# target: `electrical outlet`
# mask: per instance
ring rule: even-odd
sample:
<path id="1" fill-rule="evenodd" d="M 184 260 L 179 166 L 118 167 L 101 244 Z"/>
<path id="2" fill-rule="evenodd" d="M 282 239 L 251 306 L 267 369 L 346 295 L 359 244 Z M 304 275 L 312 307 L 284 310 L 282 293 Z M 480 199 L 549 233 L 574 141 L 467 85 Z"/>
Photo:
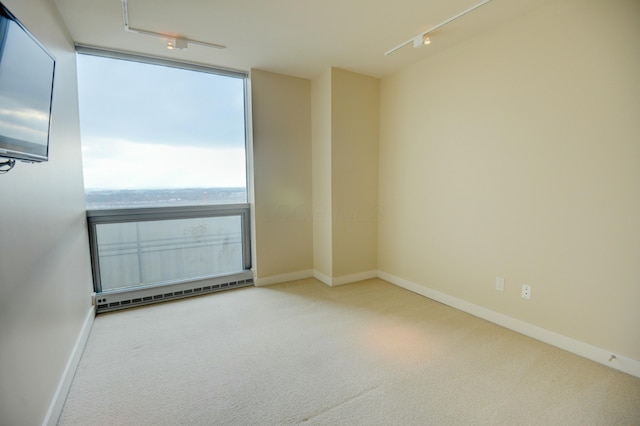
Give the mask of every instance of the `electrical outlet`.
<path id="1" fill-rule="evenodd" d="M 495 282 L 495 287 L 496 291 L 501 291 L 502 293 L 505 289 L 505 279 L 501 277 L 496 277 Z"/>
<path id="2" fill-rule="evenodd" d="M 531 286 L 526 284 L 523 284 L 522 286 L 521 297 L 524 299 L 530 300 L 531 298 Z"/>

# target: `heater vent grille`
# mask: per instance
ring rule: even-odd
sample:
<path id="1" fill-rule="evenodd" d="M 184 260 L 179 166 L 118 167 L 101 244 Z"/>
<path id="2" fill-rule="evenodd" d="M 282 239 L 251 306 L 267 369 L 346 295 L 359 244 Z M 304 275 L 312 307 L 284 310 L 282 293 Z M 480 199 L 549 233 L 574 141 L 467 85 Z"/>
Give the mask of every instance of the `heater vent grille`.
<path id="1" fill-rule="evenodd" d="M 210 293 L 242 287 L 255 285 L 253 278 L 243 279 L 203 286 L 202 283 L 193 283 L 193 288 L 183 288 L 168 292 L 166 287 L 152 288 L 145 290 L 146 295 L 141 295 L 137 294 L 132 296 L 126 293 L 100 294 L 96 296 L 97 303 L 96 308 L 97 313 L 100 313 L 155 303 L 187 297 L 200 294 Z"/>

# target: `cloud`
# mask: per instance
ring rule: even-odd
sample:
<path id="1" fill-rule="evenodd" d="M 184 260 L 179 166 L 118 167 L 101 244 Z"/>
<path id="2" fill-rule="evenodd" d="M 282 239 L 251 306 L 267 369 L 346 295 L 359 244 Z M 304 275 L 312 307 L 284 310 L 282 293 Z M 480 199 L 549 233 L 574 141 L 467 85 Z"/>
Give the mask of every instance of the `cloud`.
<path id="1" fill-rule="evenodd" d="M 236 148 L 245 147 L 244 80 L 220 75 L 79 54 L 78 62 L 79 76 L 79 95 L 83 136 L 92 137 L 126 138 L 133 143 L 148 143 L 197 147 L 203 147 L 215 145 Z"/>
<path id="2" fill-rule="evenodd" d="M 186 147 L 148 144 L 119 139 L 99 138 L 83 141 L 83 157 L 85 188 L 90 189 L 143 189 L 166 188 L 221 187 L 246 187 L 246 164 L 244 148 L 208 147 Z"/>

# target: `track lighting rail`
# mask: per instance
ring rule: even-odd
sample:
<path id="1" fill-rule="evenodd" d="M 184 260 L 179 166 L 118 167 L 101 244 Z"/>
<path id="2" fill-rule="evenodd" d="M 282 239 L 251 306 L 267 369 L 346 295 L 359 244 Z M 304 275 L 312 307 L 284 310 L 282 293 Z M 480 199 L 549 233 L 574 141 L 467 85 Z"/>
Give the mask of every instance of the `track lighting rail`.
<path id="1" fill-rule="evenodd" d="M 384 53 L 385 56 L 388 56 L 398 50 L 407 45 L 412 44 L 416 47 L 420 47 L 425 44 L 430 44 L 425 41 L 430 40 L 429 35 L 434 32 L 442 28 L 452 22 L 471 12 L 488 3 L 493 0 L 483 0 L 483 1 L 453 16 L 431 28 L 425 32 L 421 33 L 391 49 Z"/>

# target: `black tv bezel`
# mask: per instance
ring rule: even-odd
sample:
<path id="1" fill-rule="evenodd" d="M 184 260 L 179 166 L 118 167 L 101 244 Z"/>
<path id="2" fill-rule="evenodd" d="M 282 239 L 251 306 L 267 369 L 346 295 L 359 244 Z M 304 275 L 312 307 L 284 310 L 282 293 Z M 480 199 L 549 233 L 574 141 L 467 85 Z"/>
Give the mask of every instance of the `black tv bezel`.
<path id="1" fill-rule="evenodd" d="M 47 136 L 46 151 L 44 155 L 35 154 L 23 150 L 7 148 L 0 146 L 0 158 L 8 158 L 31 163 L 47 162 L 49 158 L 51 130 L 53 103 L 53 99 L 56 71 L 56 59 L 51 53 L 21 22 L 1 1 L 0 3 L 0 12 L 6 17 L 17 25 L 52 61 L 51 85 L 49 103 L 48 119 Z M 4 144 L 8 143 L 22 145 L 34 143 L 28 140 L 16 139 L 0 134 L 0 141 Z"/>

